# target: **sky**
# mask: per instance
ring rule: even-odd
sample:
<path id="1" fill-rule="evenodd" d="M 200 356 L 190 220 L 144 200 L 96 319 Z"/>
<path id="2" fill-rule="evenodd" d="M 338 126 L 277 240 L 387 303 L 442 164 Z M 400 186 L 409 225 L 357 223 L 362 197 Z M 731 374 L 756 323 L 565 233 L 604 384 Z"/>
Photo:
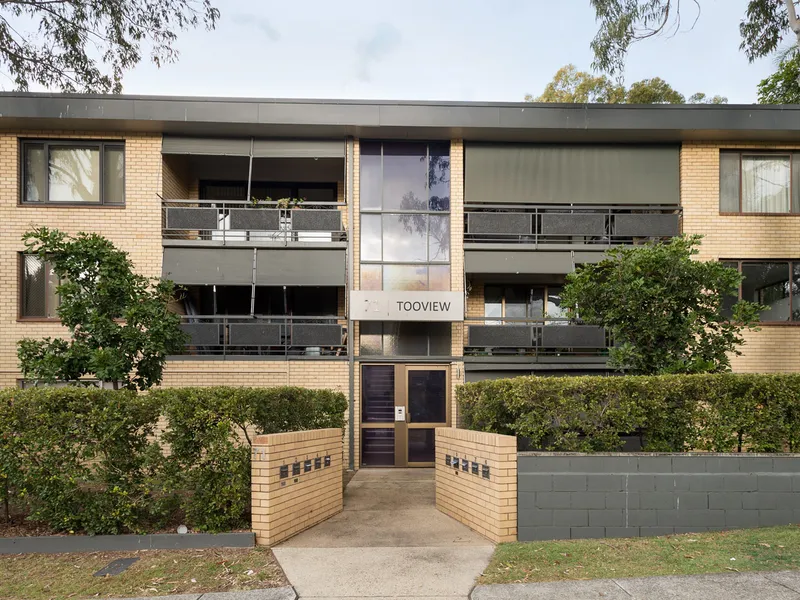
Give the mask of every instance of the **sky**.
<path id="1" fill-rule="evenodd" d="M 342 0 L 332 2 L 328 0 L 213 0 L 223 14 L 214 32 L 201 29 L 181 33 L 178 42 L 179 62 L 159 68 L 145 61 L 124 77 L 124 93 L 139 94 L 297 98 L 486 101 L 522 101 L 526 93 L 538 95 L 560 67 L 571 62 L 582 70 L 590 70 L 592 59 L 590 44 L 597 27 L 589 0 Z M 627 62 L 626 84 L 658 75 L 687 97 L 696 91 L 726 96 L 730 103 L 756 103 L 757 83 L 776 69 L 769 57 L 750 65 L 740 49 L 738 26 L 748 0 L 700 0 L 703 9 L 693 29 L 689 29 L 697 10 L 691 1 L 683 0 L 684 26 L 676 35 L 647 40 L 634 45 Z"/>

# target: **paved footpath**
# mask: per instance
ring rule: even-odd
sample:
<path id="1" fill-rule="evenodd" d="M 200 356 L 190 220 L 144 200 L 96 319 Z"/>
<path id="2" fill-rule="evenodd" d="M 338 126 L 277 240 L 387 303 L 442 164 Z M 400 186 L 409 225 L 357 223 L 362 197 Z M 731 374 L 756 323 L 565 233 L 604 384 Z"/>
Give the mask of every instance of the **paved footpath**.
<path id="1" fill-rule="evenodd" d="M 800 570 L 765 573 L 737 573 L 685 576 L 678 576 L 541 583 L 476 586 L 471 595 L 472 600 L 689 600 L 800 600 Z"/>
<path id="2" fill-rule="evenodd" d="M 363 598 L 466 599 L 476 580 L 488 563 L 494 548 L 489 541 L 435 509 L 433 469 L 360 469 L 346 487 L 343 512 L 271 549 L 301 599 Z"/>

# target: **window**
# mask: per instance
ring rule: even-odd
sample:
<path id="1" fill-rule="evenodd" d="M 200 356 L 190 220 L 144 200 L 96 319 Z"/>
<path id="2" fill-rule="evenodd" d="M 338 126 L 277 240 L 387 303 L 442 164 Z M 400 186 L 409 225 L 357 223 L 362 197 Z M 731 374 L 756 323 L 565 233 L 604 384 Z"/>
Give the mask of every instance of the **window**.
<path id="1" fill-rule="evenodd" d="M 720 212 L 729 213 L 784 214 L 800 213 L 800 178 L 800 155 L 793 153 L 770 153 L 760 154 L 723 151 L 720 155 Z"/>
<path id="2" fill-rule="evenodd" d="M 26 141 L 22 143 L 22 202 L 26 204 L 61 204 L 70 203 L 104 205 L 123 205 L 125 201 L 125 190 L 124 143 L 70 141 Z"/>
<path id="3" fill-rule="evenodd" d="M 487 285 L 484 289 L 484 316 L 488 319 L 566 319 L 565 311 L 561 308 L 561 286 L 524 286 L 520 285 L 506 286 Z M 493 322 L 488 320 L 486 322 L 490 324 Z"/>
<path id="4" fill-rule="evenodd" d="M 723 305 L 723 309 L 728 315 L 733 304 L 739 299 L 760 303 L 769 308 L 759 315 L 760 322 L 800 322 L 800 261 L 767 261 L 744 260 L 740 261 L 722 261 L 726 266 L 736 269 L 742 274 L 743 278 L 738 297 L 727 299 Z"/>
<path id="5" fill-rule="evenodd" d="M 41 260 L 37 255 L 21 254 L 21 268 L 20 318 L 58 318 L 56 310 L 59 304 L 59 297 L 55 288 L 61 283 L 53 271 L 49 262 Z"/>
<path id="6" fill-rule="evenodd" d="M 451 356 L 451 323 L 423 322 L 392 322 L 362 321 L 360 325 L 360 355 L 365 356 Z"/>
<path id="7" fill-rule="evenodd" d="M 361 144 L 360 203 L 361 290 L 426 290 L 445 291 L 450 289 L 450 161 L 448 144 L 430 144 L 414 142 L 366 142 Z"/>

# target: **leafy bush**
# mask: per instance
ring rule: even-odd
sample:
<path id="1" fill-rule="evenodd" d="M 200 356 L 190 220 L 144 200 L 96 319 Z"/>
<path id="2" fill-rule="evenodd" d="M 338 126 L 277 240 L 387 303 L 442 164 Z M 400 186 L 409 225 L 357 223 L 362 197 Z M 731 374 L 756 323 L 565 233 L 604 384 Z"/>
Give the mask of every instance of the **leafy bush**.
<path id="1" fill-rule="evenodd" d="M 179 388 L 153 391 L 147 394 L 79 387 L 10 389 L 0 391 L 0 499 L 25 503 L 30 519 L 43 521 L 57 531 L 103 534 L 151 530 L 165 524 L 165 518 L 179 507 L 186 515 L 186 524 L 198 530 L 217 531 L 245 525 L 250 503 L 250 446 L 253 434 L 344 426 L 347 403 L 343 393 L 292 387 L 268 388 Z M 158 444 L 153 435 L 161 415 L 167 418 Z"/>
<path id="2" fill-rule="evenodd" d="M 464 384 L 458 388 L 457 395 L 462 424 L 469 429 L 514 435 L 527 439 L 532 447 L 562 451 L 613 451 L 622 448 L 621 435 L 639 432 L 646 450 L 653 451 L 677 452 L 690 450 L 780 452 L 800 450 L 800 374 L 726 374 L 602 377 L 522 377 Z"/>
<path id="3" fill-rule="evenodd" d="M 215 387 L 211 388 L 182 388 L 158 390 L 151 393 L 161 404 L 169 424 L 161 439 L 170 447 L 165 462 L 168 490 L 180 493 L 180 502 L 189 523 L 199 530 L 216 531 L 245 526 L 250 502 L 250 448 L 253 434 L 259 434 L 344 426 L 347 401 L 342 393 L 329 390 L 312 390 L 296 387 L 256 388 Z"/>

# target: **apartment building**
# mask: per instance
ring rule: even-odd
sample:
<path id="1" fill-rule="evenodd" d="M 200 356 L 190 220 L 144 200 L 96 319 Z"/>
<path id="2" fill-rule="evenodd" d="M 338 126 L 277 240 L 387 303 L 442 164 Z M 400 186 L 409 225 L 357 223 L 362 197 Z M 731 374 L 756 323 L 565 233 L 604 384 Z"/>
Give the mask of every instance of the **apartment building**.
<path id="1" fill-rule="evenodd" d="M 600 260 L 609 248 L 687 233 L 705 234 L 701 258 L 725 261 L 745 274 L 741 296 L 770 305 L 760 331 L 749 334 L 743 356 L 733 358 L 736 371 L 793 371 L 800 368 L 800 309 L 793 306 L 800 287 L 800 120 L 795 107 L 568 105 L 270 100 L 31 94 L 0 94 L 0 279 L 6 292 L 0 299 L 0 386 L 21 385 L 15 345 L 22 337 L 64 334 L 56 316 L 55 280 L 47 264 L 23 253 L 22 233 L 32 226 L 45 225 L 71 232 L 98 231 L 129 252 L 139 273 L 172 279 L 184 290 L 174 306 L 190 339 L 182 355 L 170 357 L 163 385 L 296 385 L 338 388 L 350 398 L 347 459 L 352 466 L 429 466 L 434 459 L 434 427 L 457 424 L 454 388 L 460 382 L 506 376 L 605 373 L 609 339 L 603 329 L 567 321 L 559 299 L 565 276 L 578 265 Z"/>

